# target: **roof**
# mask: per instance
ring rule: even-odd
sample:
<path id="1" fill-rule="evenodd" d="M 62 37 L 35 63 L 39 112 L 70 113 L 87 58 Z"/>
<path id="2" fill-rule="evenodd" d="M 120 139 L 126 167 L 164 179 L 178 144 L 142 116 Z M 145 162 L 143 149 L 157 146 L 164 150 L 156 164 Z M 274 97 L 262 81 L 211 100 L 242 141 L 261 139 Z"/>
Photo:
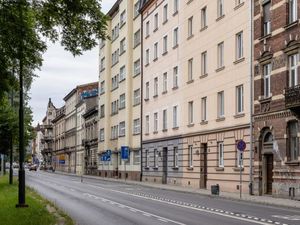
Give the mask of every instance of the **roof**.
<path id="1" fill-rule="evenodd" d="M 110 10 L 108 11 L 107 15 L 111 17 L 114 17 L 112 16 L 116 13 L 115 12 L 119 10 L 119 6 L 122 0 L 117 0 Z"/>
<path id="2" fill-rule="evenodd" d="M 72 96 L 76 93 L 77 89 L 75 88 L 67 94 L 63 99 L 65 101 L 66 101 Z"/>
<path id="3" fill-rule="evenodd" d="M 146 7 L 150 5 L 150 3 L 151 3 L 155 0 L 141 0 L 140 7 L 140 12 L 143 12 L 144 11 Z"/>

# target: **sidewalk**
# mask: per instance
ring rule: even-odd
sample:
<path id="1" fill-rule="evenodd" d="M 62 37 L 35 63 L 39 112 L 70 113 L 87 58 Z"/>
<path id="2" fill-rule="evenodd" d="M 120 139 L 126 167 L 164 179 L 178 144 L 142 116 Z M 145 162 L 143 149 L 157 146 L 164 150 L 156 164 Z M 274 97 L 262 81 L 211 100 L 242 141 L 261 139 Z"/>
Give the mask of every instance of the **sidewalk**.
<path id="1" fill-rule="evenodd" d="M 246 194 L 243 193 L 241 200 L 239 194 L 240 193 L 234 193 L 224 192 L 220 191 L 220 196 L 211 195 L 210 190 L 206 190 L 186 187 L 170 185 L 153 183 L 147 182 L 140 182 L 136 181 L 126 180 L 127 184 L 139 185 L 140 186 L 156 188 L 165 190 L 169 190 L 188 193 L 196 193 L 202 195 L 210 196 L 216 198 L 222 198 L 239 201 L 244 201 L 262 204 L 276 206 L 280 206 L 292 208 L 300 208 L 300 201 L 287 199 L 277 198 L 266 196 L 258 196 Z M 91 179 L 108 181 L 121 183 L 125 183 L 125 180 L 110 178 L 106 178 L 95 176 L 88 175 L 84 175 L 81 177 Z M 73 174 L 57 171 L 54 173 L 71 176 L 80 177 L 79 175 Z"/>

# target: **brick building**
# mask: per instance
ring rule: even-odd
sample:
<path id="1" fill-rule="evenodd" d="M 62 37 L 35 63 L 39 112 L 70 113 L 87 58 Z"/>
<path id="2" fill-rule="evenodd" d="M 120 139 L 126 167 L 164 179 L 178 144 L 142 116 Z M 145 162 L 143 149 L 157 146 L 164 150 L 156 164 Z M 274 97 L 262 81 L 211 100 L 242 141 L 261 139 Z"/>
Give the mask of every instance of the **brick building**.
<path id="1" fill-rule="evenodd" d="M 299 15 L 300 0 L 254 0 L 254 118 L 254 138 L 255 144 L 254 155 L 255 159 L 254 166 L 254 193 L 260 195 L 269 194 L 278 197 L 283 197 L 300 198 L 300 187 L 299 138 L 300 134 L 299 129 L 299 101 L 300 97 L 299 84 L 299 51 L 300 47 L 299 34 Z"/>

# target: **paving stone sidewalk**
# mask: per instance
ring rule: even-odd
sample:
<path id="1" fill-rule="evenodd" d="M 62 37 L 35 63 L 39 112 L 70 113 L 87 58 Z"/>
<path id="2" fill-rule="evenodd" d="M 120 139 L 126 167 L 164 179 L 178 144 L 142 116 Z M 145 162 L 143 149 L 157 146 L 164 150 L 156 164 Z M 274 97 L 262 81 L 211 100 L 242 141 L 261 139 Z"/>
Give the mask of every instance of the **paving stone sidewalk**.
<path id="1" fill-rule="evenodd" d="M 279 206 L 294 208 L 300 208 L 300 201 L 289 199 L 276 198 L 269 196 L 258 196 L 246 194 L 243 193 L 241 200 L 240 197 L 239 192 L 237 193 L 222 192 L 221 189 L 219 197 L 214 195 L 213 197 L 218 198 L 223 198 L 240 201 L 244 201 L 262 204 L 268 205 Z M 100 180 L 115 182 L 132 184 L 147 187 L 157 188 L 165 190 L 170 190 L 189 193 L 197 193 L 202 195 L 213 196 L 211 194 L 210 190 L 206 190 L 186 187 L 170 185 L 153 183 L 147 182 L 143 182 L 120 179 L 108 178 L 98 177 L 100 176 L 83 175 L 82 178 L 86 178 Z M 67 173 L 58 171 L 55 171 L 55 173 L 60 174 L 72 176 L 81 177 L 81 176 L 74 174 Z"/>

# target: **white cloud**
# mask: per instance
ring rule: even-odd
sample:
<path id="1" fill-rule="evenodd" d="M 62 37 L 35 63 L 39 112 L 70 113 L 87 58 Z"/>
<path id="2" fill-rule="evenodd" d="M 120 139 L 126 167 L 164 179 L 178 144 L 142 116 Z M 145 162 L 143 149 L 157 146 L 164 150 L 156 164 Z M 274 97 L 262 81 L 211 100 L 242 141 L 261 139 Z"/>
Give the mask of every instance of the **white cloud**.
<path id="1" fill-rule="evenodd" d="M 56 107 L 60 107 L 64 104 L 63 99 L 76 85 L 97 81 L 98 79 L 98 47 L 88 52 L 85 52 L 82 56 L 74 58 L 71 53 L 67 52 L 58 44 L 48 44 L 48 51 L 43 55 L 44 61 L 41 70 L 37 72 L 39 77 L 34 80 L 31 91 L 31 98 L 30 105 L 33 109 L 34 119 L 33 126 L 42 121 L 42 120 L 45 115 L 48 101 L 50 97 Z M 102 0 L 102 10 L 106 13 L 117 0 Z"/>

